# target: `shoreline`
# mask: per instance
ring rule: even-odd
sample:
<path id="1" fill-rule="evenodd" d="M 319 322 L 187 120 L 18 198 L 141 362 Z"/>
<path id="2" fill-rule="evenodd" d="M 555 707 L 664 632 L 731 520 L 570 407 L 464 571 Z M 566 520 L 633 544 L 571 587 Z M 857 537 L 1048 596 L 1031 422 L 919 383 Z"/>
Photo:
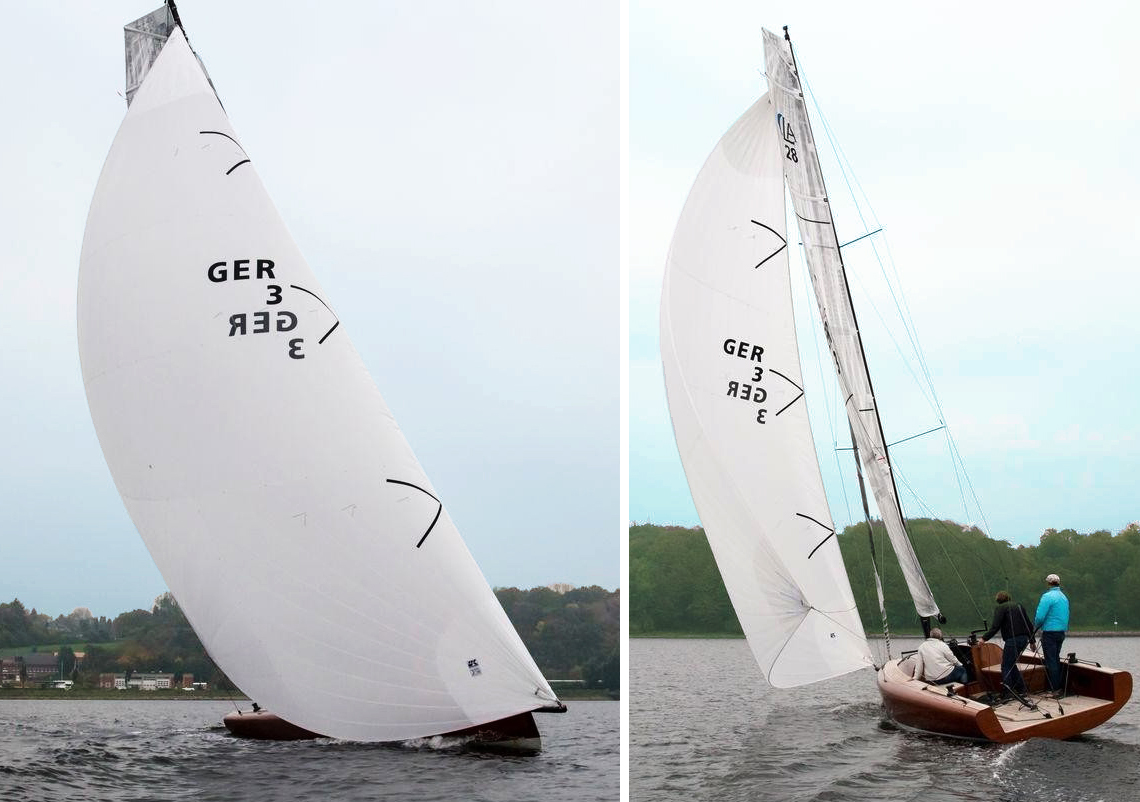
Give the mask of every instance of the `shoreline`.
<path id="1" fill-rule="evenodd" d="M 25 699 L 29 698 L 42 699 L 103 700 L 119 700 L 206 701 L 221 701 L 250 704 L 250 700 L 240 692 L 227 693 L 214 691 L 200 692 L 184 692 L 180 690 L 168 690 L 154 691 L 76 688 L 69 690 L 50 688 L 25 688 L 5 687 L 0 689 L 0 702 L 6 699 Z"/>

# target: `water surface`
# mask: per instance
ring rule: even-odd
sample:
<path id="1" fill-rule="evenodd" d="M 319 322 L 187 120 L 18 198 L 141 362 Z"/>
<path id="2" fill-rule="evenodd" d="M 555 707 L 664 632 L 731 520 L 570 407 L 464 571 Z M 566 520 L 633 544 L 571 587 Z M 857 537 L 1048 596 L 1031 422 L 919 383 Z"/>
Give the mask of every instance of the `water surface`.
<path id="1" fill-rule="evenodd" d="M 994 745 L 952 740 L 900 730 L 884 720 L 879 696 L 871 670 L 791 690 L 775 689 L 766 683 L 744 640 L 630 640 L 630 799 L 639 802 L 729 802 L 736 800 L 783 802 L 817 800 L 867 802 L 975 800 L 989 802 L 1140 802 L 1140 707 L 1134 698 L 1109 722 L 1077 739 L 1062 742 L 1036 739 L 1014 745 Z M 1140 670 L 1140 638 L 1068 638 L 1063 650 L 1138 674 Z M 917 648 L 918 640 L 895 641 L 893 650 Z"/>
<path id="2" fill-rule="evenodd" d="M 619 705 L 615 702 L 571 701 L 567 714 L 535 716 L 543 736 L 544 752 L 532 757 L 505 757 L 470 751 L 454 740 L 447 744 L 439 739 L 395 745 L 358 744 L 325 739 L 294 742 L 259 742 L 233 738 L 221 724 L 221 717 L 234 708 L 227 702 L 193 701 L 66 701 L 0 700 L 0 800 L 106 800 L 110 802 L 143 802 L 171 800 L 423 800 L 471 800 L 480 802 L 617 800 L 619 795 Z"/>

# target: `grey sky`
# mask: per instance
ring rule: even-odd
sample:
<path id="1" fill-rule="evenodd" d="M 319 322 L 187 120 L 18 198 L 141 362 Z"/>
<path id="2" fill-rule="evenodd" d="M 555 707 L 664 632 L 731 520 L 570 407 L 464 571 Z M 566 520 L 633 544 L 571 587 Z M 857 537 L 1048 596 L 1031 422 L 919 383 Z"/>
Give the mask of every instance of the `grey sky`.
<path id="1" fill-rule="evenodd" d="M 491 584 L 527 587 L 557 581 L 618 587 L 619 484 L 618 211 L 619 138 L 618 13 L 612 3 L 590 2 L 570 7 L 522 2 L 418 4 L 340 3 L 321 14 L 311 3 L 252 4 L 199 0 L 179 6 L 191 43 L 207 66 L 237 133 L 419 458 Z M 0 418 L 1 600 L 14 597 L 53 616 L 83 605 L 104 616 L 147 605 L 166 588 L 123 508 L 99 450 L 84 398 L 75 340 L 75 281 L 86 212 L 104 158 L 124 113 L 122 25 L 158 6 L 157 2 L 21 4 L 6 10 L 7 40 L 1 56 L 10 113 L 1 129 L 0 292 Z"/>
<path id="2" fill-rule="evenodd" d="M 789 26 L 803 72 L 887 233 L 889 245 L 941 399 L 994 536 L 1034 543 L 1045 527 L 1118 530 L 1140 517 L 1134 494 L 1140 459 L 1136 398 L 1137 199 L 1131 189 L 1140 177 L 1134 148 L 1140 131 L 1140 102 L 1133 86 L 1140 64 L 1133 37 L 1139 13 L 1126 2 L 1094 2 L 1079 9 L 1057 3 L 957 6 L 905 3 L 630 3 L 630 518 L 695 525 L 697 520 L 672 439 L 657 352 L 657 317 L 662 269 L 674 225 L 694 176 L 720 136 L 764 89 L 761 27 Z M 875 285 L 880 268 L 865 244 L 847 249 L 853 289 L 889 441 L 895 441 L 939 424 L 923 399 L 907 394 L 910 376 L 881 332 L 874 309 L 891 319 L 894 305 Z M 941 436 L 897 446 L 893 460 L 936 516 L 981 524 L 975 509 L 964 510 Z M 856 492 L 843 496 L 826 413 L 812 417 L 835 518 L 840 525 L 861 517 Z M 842 240 L 866 232 L 860 220 L 842 207 L 836 210 Z M 903 489 L 904 509 L 911 515 L 931 514 Z M 832 173 L 828 192 L 838 203 L 848 190 Z M 850 454 L 839 454 L 844 474 L 851 481 Z M 805 362 L 805 376 L 819 375 L 813 363 Z"/>

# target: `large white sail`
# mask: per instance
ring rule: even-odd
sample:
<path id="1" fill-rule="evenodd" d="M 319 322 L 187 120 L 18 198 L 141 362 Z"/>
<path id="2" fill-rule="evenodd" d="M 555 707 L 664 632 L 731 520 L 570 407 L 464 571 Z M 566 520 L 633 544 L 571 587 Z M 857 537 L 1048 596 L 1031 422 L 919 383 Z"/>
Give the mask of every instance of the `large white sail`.
<path id="1" fill-rule="evenodd" d="M 138 91 L 111 148 L 92 202 L 82 249 L 78 299 L 79 344 L 84 383 L 99 440 L 121 496 L 157 565 L 213 659 L 244 692 L 285 719 L 317 733 L 353 740 L 394 740 L 452 731 L 555 703 L 554 695 L 505 615 L 412 452 L 309 267 L 297 249 L 180 29 L 175 28 Z"/>
<path id="2" fill-rule="evenodd" d="M 825 334 L 830 347 L 864 476 L 871 488 L 918 613 L 923 616 L 938 615 L 938 609 L 907 534 L 852 303 L 824 182 L 801 88 L 789 43 L 783 37 L 763 30 L 767 74 L 773 105 L 773 123 L 780 136 L 780 154 L 802 241 Z"/>
<path id="3" fill-rule="evenodd" d="M 787 687 L 817 681 L 873 665 L 827 506 L 808 419 L 794 325 L 785 229 L 784 180 L 770 101 L 765 95 L 725 134 L 695 180 L 677 225 L 666 265 L 661 311 L 661 347 L 669 405 L 677 443 L 692 495 L 739 620 L 758 663 L 772 685 Z"/>

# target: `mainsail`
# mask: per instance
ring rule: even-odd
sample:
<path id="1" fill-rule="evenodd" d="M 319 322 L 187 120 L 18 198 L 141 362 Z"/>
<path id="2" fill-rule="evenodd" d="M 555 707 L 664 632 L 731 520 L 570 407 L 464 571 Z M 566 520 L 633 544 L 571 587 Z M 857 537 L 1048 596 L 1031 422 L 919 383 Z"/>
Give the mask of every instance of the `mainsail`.
<path id="1" fill-rule="evenodd" d="M 82 248 L 78 297 L 79 346 L 85 387 L 98 438 L 124 503 L 163 576 L 213 659 L 244 692 L 297 726 L 332 737 L 376 742 L 449 732 L 557 703 L 553 693 L 515 632 L 407 443 L 314 275 L 293 242 L 180 28 L 174 28 L 130 105 L 107 159 L 92 201 Z"/>
<path id="2" fill-rule="evenodd" d="M 174 8 L 169 5 L 164 5 L 154 11 L 124 26 L 124 44 L 126 75 L 126 99 L 129 106 L 142 83 L 176 25 Z"/>
<path id="3" fill-rule="evenodd" d="M 695 504 L 739 620 L 758 663 L 772 685 L 787 687 L 817 681 L 873 665 L 835 535 L 808 421 L 794 325 L 785 227 L 784 180 L 771 103 L 765 94 L 724 135 L 698 175 L 681 214 L 667 260 L 661 307 L 661 348 L 669 405 L 678 447 Z"/>
<path id="4" fill-rule="evenodd" d="M 837 236 L 800 83 L 789 42 L 774 33 L 763 30 L 767 73 L 775 126 L 780 136 L 779 149 L 827 342 L 833 354 L 836 373 L 845 401 L 845 407 L 864 476 L 871 488 L 918 613 L 922 616 L 938 615 L 938 609 L 905 528 L 901 507 L 852 303 Z"/>

